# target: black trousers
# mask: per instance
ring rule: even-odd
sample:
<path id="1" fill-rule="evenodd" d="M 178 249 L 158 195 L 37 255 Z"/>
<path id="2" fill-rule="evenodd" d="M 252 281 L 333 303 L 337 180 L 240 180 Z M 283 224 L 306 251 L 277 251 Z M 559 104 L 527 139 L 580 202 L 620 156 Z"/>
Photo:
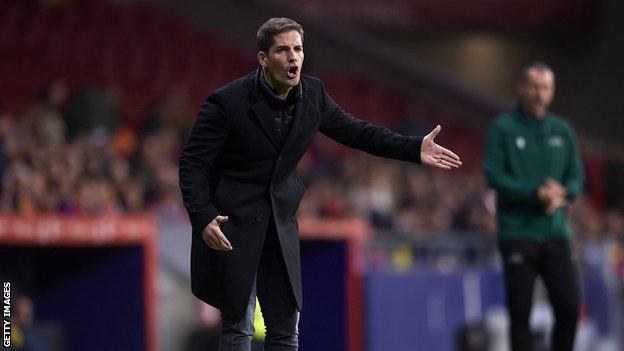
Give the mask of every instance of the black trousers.
<path id="1" fill-rule="evenodd" d="M 501 252 L 503 256 L 507 303 L 510 316 L 511 328 L 510 332 L 512 351 L 533 351 L 533 342 L 529 324 L 529 320 L 533 301 L 533 288 L 537 275 L 541 276 L 548 292 L 549 299 L 554 311 L 555 323 L 550 350 L 557 351 L 571 351 L 573 347 L 578 317 L 579 303 L 578 289 L 568 241 L 552 241 L 541 243 L 517 241 L 505 241 L 500 243 Z"/>
<path id="2" fill-rule="evenodd" d="M 296 351 L 298 347 L 298 325 L 300 313 L 297 309 L 280 246 L 278 235 L 273 218 L 271 218 L 266 235 L 256 275 L 256 280 L 253 287 L 247 309 L 244 315 L 230 315 L 226 313 L 222 313 L 222 324 L 219 347 L 219 351 L 250 351 L 252 337 L 255 331 L 253 325 L 256 297 L 260 304 L 266 328 L 266 334 L 264 345 L 264 351 Z"/>

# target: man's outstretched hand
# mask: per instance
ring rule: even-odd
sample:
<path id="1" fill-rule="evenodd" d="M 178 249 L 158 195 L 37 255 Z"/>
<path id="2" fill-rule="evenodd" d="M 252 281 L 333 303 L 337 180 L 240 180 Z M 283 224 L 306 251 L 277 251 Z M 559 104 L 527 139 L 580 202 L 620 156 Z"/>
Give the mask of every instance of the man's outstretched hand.
<path id="1" fill-rule="evenodd" d="M 462 165 L 459 156 L 453 152 L 435 143 L 434 140 L 441 130 L 441 126 L 437 125 L 430 133 L 423 138 L 421 146 L 421 164 L 448 170 L 452 168 L 457 168 Z"/>

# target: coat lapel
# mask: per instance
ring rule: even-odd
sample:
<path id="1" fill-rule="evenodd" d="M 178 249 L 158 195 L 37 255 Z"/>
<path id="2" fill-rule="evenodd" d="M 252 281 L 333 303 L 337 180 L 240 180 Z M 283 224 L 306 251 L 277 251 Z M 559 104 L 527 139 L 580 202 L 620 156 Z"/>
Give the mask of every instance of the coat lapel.
<path id="1" fill-rule="evenodd" d="M 252 107 L 253 113 L 256 118 L 260 124 L 264 132 L 271 141 L 275 148 L 279 150 L 280 148 L 279 136 L 278 132 L 275 128 L 273 118 L 272 116 L 273 114 L 267 103 L 261 99 L 258 99 Z"/>
<path id="2" fill-rule="evenodd" d="M 261 97 L 261 93 L 259 85 L 260 73 L 260 68 L 257 68 L 254 80 L 254 86 L 250 96 L 250 101 L 252 105 L 252 113 L 262 127 L 263 131 L 269 139 L 278 152 L 280 148 L 279 137 L 280 137 L 277 130 L 275 130 L 274 122 L 272 119 L 272 112 L 266 101 Z"/>

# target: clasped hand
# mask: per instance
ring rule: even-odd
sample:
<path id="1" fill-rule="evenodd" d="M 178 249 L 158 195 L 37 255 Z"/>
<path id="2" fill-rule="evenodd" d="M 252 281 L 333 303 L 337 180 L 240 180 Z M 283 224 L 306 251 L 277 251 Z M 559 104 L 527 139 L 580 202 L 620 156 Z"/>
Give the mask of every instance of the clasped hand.
<path id="1" fill-rule="evenodd" d="M 567 192 L 565 188 L 558 182 L 548 177 L 543 185 L 538 188 L 537 195 L 545 210 L 548 215 L 552 215 L 558 208 L 566 206 L 567 202 L 566 196 Z"/>

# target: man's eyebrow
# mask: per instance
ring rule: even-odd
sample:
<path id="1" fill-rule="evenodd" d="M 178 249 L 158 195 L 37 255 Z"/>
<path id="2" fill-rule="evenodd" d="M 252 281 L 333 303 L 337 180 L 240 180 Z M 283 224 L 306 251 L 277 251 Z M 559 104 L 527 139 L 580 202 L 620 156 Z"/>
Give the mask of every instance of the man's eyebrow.
<path id="1" fill-rule="evenodd" d="M 279 45 L 277 46 L 276 46 L 275 50 L 285 49 L 289 49 L 290 47 L 290 45 Z M 302 48 L 303 46 L 298 44 L 291 47 L 295 48 Z"/>

